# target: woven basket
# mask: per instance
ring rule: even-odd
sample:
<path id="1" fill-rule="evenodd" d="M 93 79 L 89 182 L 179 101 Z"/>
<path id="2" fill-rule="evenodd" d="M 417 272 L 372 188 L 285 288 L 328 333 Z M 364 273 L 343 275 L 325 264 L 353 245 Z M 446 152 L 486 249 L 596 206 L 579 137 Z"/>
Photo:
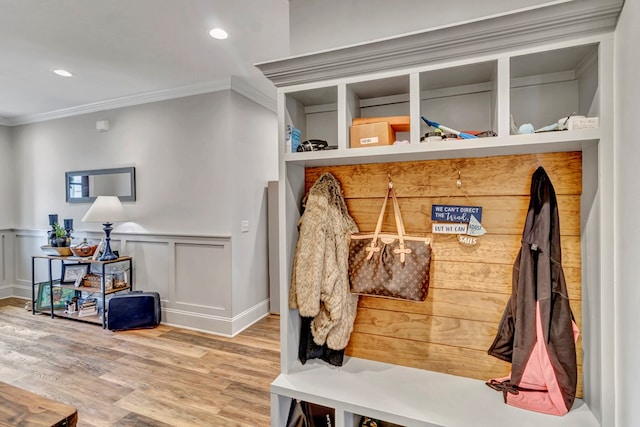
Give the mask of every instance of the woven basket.
<path id="1" fill-rule="evenodd" d="M 105 290 L 118 289 L 124 288 L 128 285 L 124 279 L 113 278 L 115 277 L 113 275 L 107 274 L 105 277 Z M 101 281 L 102 277 L 100 275 L 92 274 L 88 274 L 84 277 L 82 286 L 87 287 L 101 288 Z"/>
<path id="2" fill-rule="evenodd" d="M 83 286 L 86 287 L 93 287 L 100 288 L 101 286 L 101 276 L 92 274 L 86 274 L 83 280 Z"/>

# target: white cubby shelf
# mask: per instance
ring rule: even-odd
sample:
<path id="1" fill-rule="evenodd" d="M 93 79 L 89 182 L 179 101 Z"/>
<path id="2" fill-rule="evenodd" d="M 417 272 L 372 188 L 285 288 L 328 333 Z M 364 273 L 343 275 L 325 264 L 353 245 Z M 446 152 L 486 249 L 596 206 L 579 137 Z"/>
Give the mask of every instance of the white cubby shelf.
<path id="1" fill-rule="evenodd" d="M 584 427 L 614 425 L 613 330 L 613 219 L 610 207 L 613 203 L 613 33 L 623 2 L 587 0 L 579 2 L 552 2 L 498 16 L 362 44 L 255 64 L 278 87 L 277 102 L 279 142 L 278 249 L 281 319 L 281 374 L 271 385 L 271 427 L 284 427 L 292 399 L 301 399 L 335 409 L 337 427 L 355 427 L 360 416 L 370 416 L 405 426 L 569 426 Z M 582 151 L 582 191 L 580 211 L 583 303 L 582 308 L 583 396 L 563 418 L 505 406 L 502 395 L 488 388 L 483 381 L 391 364 L 347 357 L 341 368 L 314 359 L 303 365 L 298 361 L 299 313 L 287 308 L 292 261 L 297 240 L 297 227 L 305 185 L 305 168 L 314 167 L 562 152 Z M 410 131 L 401 135 L 409 144 L 350 149 L 350 128 L 353 118 L 409 115 Z M 599 128 L 517 135 L 512 132 L 512 119 L 517 124 L 531 123 L 535 130 L 572 114 L 599 118 Z M 457 130 L 493 130 L 498 136 L 486 138 L 419 142 L 428 127 L 421 119 L 421 115 Z M 285 152 L 285 137 L 288 124 L 301 130 L 301 140 L 324 139 L 335 149 L 310 152 Z"/>

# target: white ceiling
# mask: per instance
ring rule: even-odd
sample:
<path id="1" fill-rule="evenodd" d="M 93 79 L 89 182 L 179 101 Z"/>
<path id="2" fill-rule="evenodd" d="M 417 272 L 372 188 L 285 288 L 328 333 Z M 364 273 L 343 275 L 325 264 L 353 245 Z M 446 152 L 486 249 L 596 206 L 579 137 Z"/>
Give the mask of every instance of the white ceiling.
<path id="1" fill-rule="evenodd" d="M 273 87 L 252 64 L 261 61 L 284 57 L 289 54 L 289 4 L 287 0 L 0 0 L 0 124 L 10 125 L 30 122 L 82 111 L 95 111 L 117 100 L 121 104 L 159 97 L 169 97 L 210 91 L 229 85 L 231 76 L 238 77 L 264 94 L 269 94 Z M 207 34 L 212 27 L 222 27 L 230 33 L 229 39 L 222 41 L 213 39 Z M 59 77 L 51 72 L 60 67 L 75 74 L 72 78 Z"/>

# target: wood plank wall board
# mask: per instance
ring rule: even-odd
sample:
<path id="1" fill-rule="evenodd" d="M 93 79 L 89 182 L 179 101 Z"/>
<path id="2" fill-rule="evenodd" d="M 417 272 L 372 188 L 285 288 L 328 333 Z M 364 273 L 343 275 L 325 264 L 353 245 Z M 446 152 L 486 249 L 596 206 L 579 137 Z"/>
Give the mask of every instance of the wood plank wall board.
<path id="1" fill-rule="evenodd" d="M 476 246 L 465 246 L 460 244 L 455 235 L 434 235 L 431 242 L 433 255 L 433 260 L 446 261 L 478 262 L 494 264 L 513 264 L 520 247 L 521 235 L 496 235 L 488 233 L 480 237 Z M 581 268 L 580 252 L 580 238 L 575 236 L 566 236 L 561 239 L 562 261 L 563 267 Z M 411 234 L 411 230 L 406 232 Z"/>
<path id="2" fill-rule="evenodd" d="M 397 339 L 377 335 L 353 334 L 346 351 L 350 356 L 395 364 L 481 380 L 504 377 L 508 374 L 510 367 L 508 363 L 486 355 L 486 351 L 469 350 L 461 347 L 432 344 L 426 346 L 419 342 L 406 340 L 399 349 Z M 578 373 L 577 396 L 581 397 L 583 393 L 583 366 L 578 364 Z"/>
<path id="3" fill-rule="evenodd" d="M 538 166 L 543 166 L 550 177 L 557 195 L 570 195 L 581 194 L 581 152 L 569 152 L 565 153 L 551 153 L 424 161 L 369 164 L 307 168 L 305 184 L 307 191 L 322 173 L 329 170 L 340 182 L 345 193 L 350 198 L 383 198 L 386 190 L 389 174 L 394 181 L 397 197 L 425 197 L 478 196 L 520 195 L 528 197 L 530 192 L 531 176 Z M 457 189 L 458 170 L 462 181 L 462 187 Z"/>
<path id="4" fill-rule="evenodd" d="M 529 202 L 529 196 L 497 196 L 483 197 L 475 196 L 467 197 L 454 196 L 450 197 L 423 197 L 419 198 L 403 197 L 398 199 L 406 229 L 416 233 L 431 233 L 431 207 L 434 204 L 483 206 L 483 226 L 493 234 L 521 235 L 523 230 Z M 381 196 L 377 198 L 348 199 L 347 204 L 350 214 L 362 230 L 367 231 L 374 230 L 381 207 L 380 197 L 384 197 L 385 188 L 382 188 Z M 563 213 L 563 220 L 560 231 L 562 236 L 580 236 L 580 195 L 558 195 L 558 201 L 559 211 Z M 395 221 L 393 212 L 389 207 L 385 213 L 383 224 L 383 230 L 395 230 Z"/>
<path id="5" fill-rule="evenodd" d="M 427 299 L 423 302 L 404 301 L 397 299 L 383 298 L 371 296 L 362 296 L 359 306 L 382 311 L 387 310 L 394 312 L 449 317 L 468 320 L 487 321 L 497 326 L 509 297 L 508 295 L 485 292 L 475 292 L 455 290 L 446 290 L 430 287 Z M 570 300 L 570 304 L 577 323 L 581 316 L 581 300 Z"/>
<path id="6" fill-rule="evenodd" d="M 441 261 L 437 260 L 432 263 L 431 280 L 431 289 L 457 289 L 467 291 L 472 291 L 511 294 L 511 288 L 512 266 L 504 264 L 476 263 L 471 263 L 455 261 Z M 580 268 L 565 267 L 564 272 L 567 283 L 569 298 L 573 300 L 581 300 L 581 272 Z"/>
<path id="7" fill-rule="evenodd" d="M 322 173 L 330 172 L 340 181 L 349 211 L 362 232 L 373 232 L 391 174 L 407 233 L 420 236 L 431 236 L 433 249 L 429 295 L 424 303 L 365 296 L 361 296 L 353 333 L 346 351 L 348 355 L 479 379 L 507 376 L 510 365 L 486 354 L 494 338 L 506 303 L 511 293 L 513 263 L 520 248 L 522 234 L 530 197 L 531 176 L 538 166 L 543 166 L 550 177 L 557 194 L 561 226 L 562 261 L 572 309 L 579 329 L 582 325 L 580 200 L 582 189 L 582 160 L 580 152 L 570 152 L 476 158 L 309 168 L 305 172 L 305 186 L 307 191 Z M 431 208 L 433 204 L 483 206 L 482 223 L 488 233 L 478 238 L 478 245 L 462 246 L 455 235 L 431 235 Z M 385 232 L 396 233 L 392 209 L 389 205 L 382 225 Z M 579 396 L 582 396 L 582 338 L 577 343 L 579 374 Z M 459 170 L 462 183 L 460 189 L 456 184 Z"/>

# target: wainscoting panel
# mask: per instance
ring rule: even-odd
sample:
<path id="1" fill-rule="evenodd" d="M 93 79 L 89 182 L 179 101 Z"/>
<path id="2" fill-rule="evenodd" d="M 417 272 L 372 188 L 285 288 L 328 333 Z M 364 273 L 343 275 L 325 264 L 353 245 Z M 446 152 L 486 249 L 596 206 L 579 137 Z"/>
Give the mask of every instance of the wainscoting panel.
<path id="1" fill-rule="evenodd" d="M 231 317 L 231 288 L 225 285 L 231 282 L 231 269 L 230 246 L 222 244 L 208 244 L 176 243 L 175 248 L 176 272 L 175 270 L 176 283 L 183 285 L 175 288 L 175 301 L 176 307 L 186 310 L 207 314 L 212 314 Z"/>
<path id="2" fill-rule="evenodd" d="M 14 234 L 13 251 L 14 259 L 13 268 L 15 281 L 14 292 L 15 296 L 31 299 L 32 273 L 32 255 L 44 255 L 40 247 L 47 244 L 47 230 L 15 230 Z M 36 282 L 48 280 L 48 262 L 43 259 L 35 263 L 35 278 Z M 52 265 L 52 277 L 56 279 L 60 278 L 61 272 L 60 263 L 54 262 Z"/>
<path id="3" fill-rule="evenodd" d="M 171 245 L 167 242 L 157 242 L 151 241 L 138 240 L 127 242 L 126 251 L 121 251 L 129 256 L 133 256 L 133 286 L 135 290 L 154 291 L 159 293 L 164 304 L 166 304 L 170 301 L 169 282 L 169 274 Z"/>
<path id="4" fill-rule="evenodd" d="M 134 256 L 134 288 L 160 292 L 163 310 L 162 322 L 178 326 L 225 335 L 233 335 L 233 322 L 230 297 L 232 285 L 231 266 L 231 237 L 146 234 L 112 233 L 116 248 L 124 255 Z M 217 277 L 221 292 L 208 292 L 209 284 L 205 278 Z"/>
<path id="5" fill-rule="evenodd" d="M 6 249 L 11 246 L 14 234 L 11 230 L 0 230 L 0 298 L 5 298 L 11 296 L 12 292 L 11 281 L 12 283 L 12 277 L 10 277 L 11 269 L 7 267 L 11 265 L 10 251 Z"/>
<path id="6" fill-rule="evenodd" d="M 208 236 L 118 233 L 112 233 L 112 249 L 133 257 L 133 270 L 132 274 L 134 289 L 160 292 L 162 303 L 162 322 L 168 324 L 230 336 L 247 326 L 247 319 L 259 318 L 267 312 L 268 300 L 235 317 L 232 312 L 232 290 L 233 286 L 231 244 L 231 236 Z M 46 230 L 25 229 L 0 232 L 0 298 L 12 296 L 31 299 L 31 256 L 43 254 L 39 246 L 46 244 Z M 80 242 L 84 238 L 97 243 L 104 235 L 100 232 L 89 232 L 75 231 L 74 242 Z M 48 279 L 48 263 L 43 260 L 36 263 L 35 281 L 44 281 Z M 54 262 L 53 279 L 60 277 L 60 263 Z"/>

